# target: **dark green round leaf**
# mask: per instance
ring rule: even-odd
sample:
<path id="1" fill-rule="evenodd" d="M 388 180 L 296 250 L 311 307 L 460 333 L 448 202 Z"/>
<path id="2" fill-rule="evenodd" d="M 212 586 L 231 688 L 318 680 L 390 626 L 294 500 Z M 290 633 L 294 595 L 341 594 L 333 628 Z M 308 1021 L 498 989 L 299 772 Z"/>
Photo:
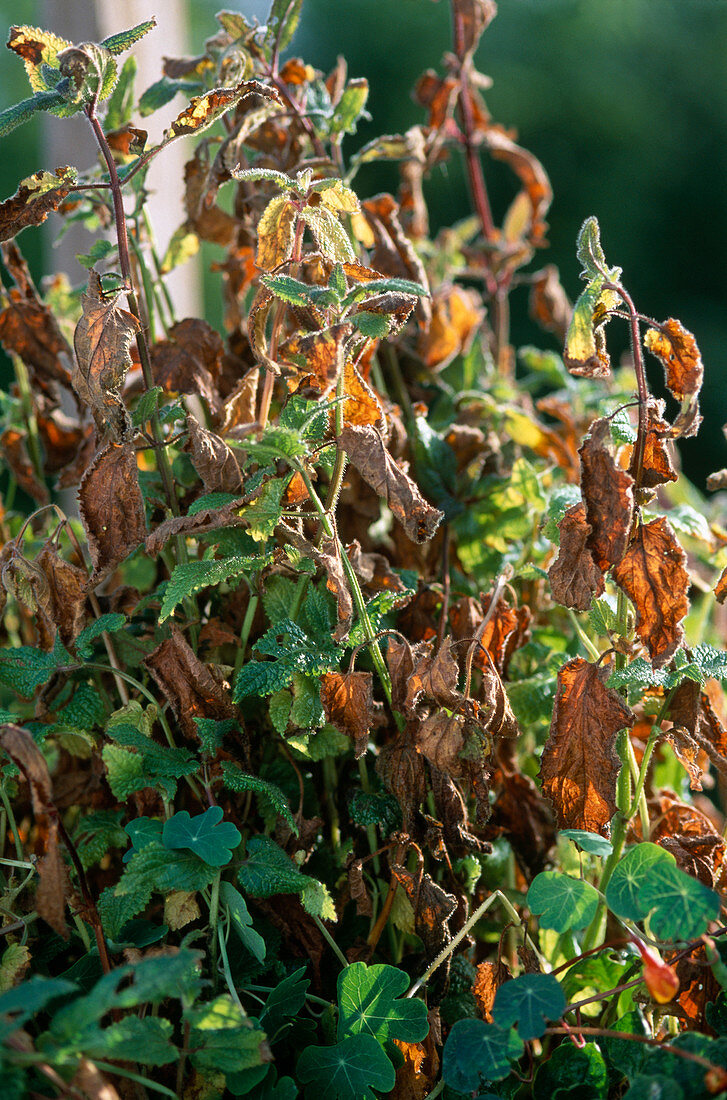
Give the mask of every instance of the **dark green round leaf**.
<path id="1" fill-rule="evenodd" d="M 623 1096 L 622 1100 L 684 1100 L 685 1096 L 683 1089 L 673 1080 L 662 1075 L 655 1075 L 651 1076 L 639 1075 L 633 1079 L 629 1089 Z"/>
<path id="2" fill-rule="evenodd" d="M 203 813 L 192 818 L 187 811 L 181 811 L 175 814 L 164 823 L 162 835 L 162 843 L 166 849 L 189 849 L 207 864 L 216 867 L 226 866 L 232 858 L 232 851 L 240 843 L 241 835 L 235 825 L 230 822 L 222 822 L 223 810 L 218 806 L 211 806 Z"/>
<path id="3" fill-rule="evenodd" d="M 540 927 L 552 929 L 560 933 L 571 928 L 581 928 L 590 923 L 596 912 L 598 904 L 598 894 L 594 887 L 585 881 L 557 872 L 542 872 L 534 878 L 527 895 L 527 903 L 532 912 L 539 916 Z"/>
<path id="4" fill-rule="evenodd" d="M 717 893 L 675 866 L 664 864 L 658 864 L 643 884 L 642 899 L 644 906 L 651 910 L 650 923 L 651 931 L 659 938 L 665 940 L 687 940 L 697 938 L 705 932 L 710 921 L 717 919 L 720 911 L 720 900 Z"/>
<path id="5" fill-rule="evenodd" d="M 608 1096 L 606 1064 L 598 1047 L 593 1043 L 588 1043 L 580 1049 L 568 1042 L 564 1042 L 553 1052 L 548 1060 L 540 1065 L 535 1077 L 533 1092 L 533 1100 L 564 1100 L 571 1095 L 579 1100 L 602 1098 Z"/>
<path id="6" fill-rule="evenodd" d="M 557 1020 L 565 1011 L 566 1001 L 563 991 L 557 979 L 552 974 L 524 974 L 519 977 L 505 982 L 497 990 L 492 1011 L 494 1023 L 502 1028 L 507 1028 L 516 1023 L 519 1037 L 526 1042 L 544 1035 L 548 1020 Z"/>
<path id="7" fill-rule="evenodd" d="M 593 855 L 604 857 L 610 855 L 613 849 L 611 842 L 607 839 L 598 834 L 584 830 L 576 829 L 568 829 L 560 831 L 559 835 L 568 838 L 578 845 L 583 851 Z"/>
<path id="8" fill-rule="evenodd" d="M 459 1092 L 472 1093 L 484 1081 L 502 1079 L 509 1074 L 512 1061 L 520 1057 L 523 1051 L 523 1042 L 514 1030 L 505 1030 L 477 1019 L 458 1020 L 453 1026 L 444 1047 L 442 1069 L 444 1081 L 449 1087 Z"/>
<path id="9" fill-rule="evenodd" d="M 313 1097 L 317 1100 L 376 1100 L 373 1089 L 386 1094 L 393 1089 L 396 1077 L 394 1067 L 378 1042 L 368 1034 L 357 1034 L 344 1039 L 333 1046 L 310 1046 L 304 1050 L 297 1064 L 297 1073 L 300 1081 L 306 1085 L 306 1097 Z"/>
<path id="10" fill-rule="evenodd" d="M 382 1043 L 394 1038 L 405 1042 L 419 1042 L 425 1038 L 429 1028 L 425 1003 L 416 999 L 399 999 L 409 986 L 409 979 L 406 973 L 398 968 L 383 964 L 368 966 L 362 962 L 355 962 L 339 974 L 338 983 L 339 1016 L 338 1025 L 339 1039 L 348 1035 L 367 1034 Z"/>
<path id="11" fill-rule="evenodd" d="M 639 921 L 648 915 L 650 907 L 644 905 L 643 890 L 653 871 L 662 866 L 675 866 L 675 859 L 669 852 L 653 843 L 641 843 L 629 849 L 624 857 L 614 870 L 606 889 L 606 900 L 609 907 L 615 915 L 623 919 Z"/>

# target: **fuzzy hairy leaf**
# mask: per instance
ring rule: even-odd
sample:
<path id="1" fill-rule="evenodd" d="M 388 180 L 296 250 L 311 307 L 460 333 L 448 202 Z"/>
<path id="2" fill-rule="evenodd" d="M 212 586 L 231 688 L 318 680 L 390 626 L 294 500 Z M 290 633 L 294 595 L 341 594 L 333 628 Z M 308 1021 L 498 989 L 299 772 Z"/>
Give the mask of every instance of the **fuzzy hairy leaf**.
<path id="1" fill-rule="evenodd" d="M 191 596 L 205 588 L 212 587 L 228 582 L 232 578 L 241 578 L 259 569 L 264 562 L 264 556 L 242 556 L 238 555 L 217 560 L 192 561 L 175 566 L 171 576 L 166 586 L 159 616 L 160 624 L 171 617 L 178 606 Z"/>
<path id="2" fill-rule="evenodd" d="M 252 791 L 271 804 L 277 814 L 283 818 L 297 836 L 298 827 L 292 814 L 286 798 L 280 788 L 258 776 L 246 774 L 232 762 L 224 761 L 222 765 L 222 776 L 223 782 L 228 788 L 237 792 Z"/>

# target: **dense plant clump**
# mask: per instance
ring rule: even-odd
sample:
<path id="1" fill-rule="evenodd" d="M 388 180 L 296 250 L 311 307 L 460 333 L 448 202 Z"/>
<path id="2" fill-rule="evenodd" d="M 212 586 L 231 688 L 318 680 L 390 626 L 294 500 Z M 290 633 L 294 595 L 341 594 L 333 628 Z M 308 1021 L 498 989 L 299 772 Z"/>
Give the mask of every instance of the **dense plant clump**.
<path id="1" fill-rule="evenodd" d="M 679 473 L 673 442 L 697 433 L 703 367 L 695 339 L 675 318 L 659 322 L 639 313 L 589 217 L 576 242 L 585 288 L 573 308 L 552 265 L 525 271 L 545 242 L 551 188 L 544 167 L 488 114 L 473 53 L 496 11 L 494 0 L 452 0 L 453 47 L 414 89 L 425 121 L 357 148 L 354 137 L 369 91 L 340 61 L 327 77 L 287 51 L 302 0 L 275 0 L 264 27 L 226 10 L 198 58 L 164 60 L 162 78 L 137 98 L 132 48 L 153 20 L 99 43 L 73 44 L 31 26 L 12 27 L 7 44 L 24 62 L 33 95 L 0 113 L 0 134 L 42 111 L 85 114 L 98 143 L 98 165 L 37 171 L 0 205 L 0 241 L 7 280 L 0 302 L 0 340 L 16 371 L 2 413 L 0 792 L 3 951 L 0 960 L 0 1078 L 3 1096 L 327 1098 L 662 1098 L 727 1096 L 727 972 L 724 815 L 718 805 L 727 773 L 722 602 L 727 594 L 727 534 L 706 520 L 704 499 Z M 104 232 L 81 262 L 89 271 L 82 288 L 57 275 L 37 290 L 14 238 L 52 213 Z M 199 137 L 186 166 L 184 220 L 161 256 L 145 209 L 147 165 L 180 136 Z M 225 332 L 176 312 L 164 278 L 204 243 L 218 245 Z M 475 214 L 430 236 L 425 198 L 427 176 L 455 156 L 464 158 Z M 563 352 L 510 345 L 509 294 L 529 293 L 531 314 Z M 364 198 L 355 188 L 360 167 L 382 159 L 399 163 L 399 192 Z M 498 226 L 489 203 L 485 167 L 492 157 L 512 170 L 513 199 Z M 626 324 L 631 354 L 612 368 L 604 336 L 610 320 Z M 139 120 L 158 110 L 171 118 L 161 143 L 150 148 Z M 664 397 L 648 392 L 644 351 L 664 366 Z"/>

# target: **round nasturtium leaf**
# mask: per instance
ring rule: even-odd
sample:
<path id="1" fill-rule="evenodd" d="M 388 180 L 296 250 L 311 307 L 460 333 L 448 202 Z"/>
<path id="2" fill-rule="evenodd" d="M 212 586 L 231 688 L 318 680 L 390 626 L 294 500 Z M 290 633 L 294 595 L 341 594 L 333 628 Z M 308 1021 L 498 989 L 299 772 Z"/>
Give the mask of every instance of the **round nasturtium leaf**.
<path id="1" fill-rule="evenodd" d="M 653 872 L 663 866 L 675 866 L 676 862 L 672 854 L 654 843 L 641 843 L 629 849 L 624 857 L 614 870 L 606 889 L 606 901 L 612 912 L 621 919 L 639 921 L 648 915 L 651 906 L 646 906 L 643 891 Z"/>
<path id="2" fill-rule="evenodd" d="M 385 1094 L 389 1094 L 395 1085 L 396 1075 L 393 1065 L 378 1042 L 371 1035 L 357 1034 L 344 1039 L 332 1046 L 309 1046 L 303 1052 L 297 1064 L 297 1074 L 301 1082 L 306 1085 L 306 1096 L 315 1096 L 322 1100 L 375 1100 L 373 1089 Z"/>
<path id="3" fill-rule="evenodd" d="M 599 901 L 598 893 L 592 885 L 580 879 L 557 872 L 541 872 L 534 879 L 528 891 L 527 904 L 531 911 L 538 916 L 541 927 L 552 929 L 560 933 L 572 928 L 582 928 L 589 924 L 595 915 Z"/>
<path id="4" fill-rule="evenodd" d="M 489 1024 L 477 1019 L 460 1019 L 452 1027 L 444 1047 L 442 1067 L 443 1078 L 447 1086 L 459 1092 L 471 1093 L 480 1086 L 482 1081 L 498 1080 L 507 1076 L 511 1069 L 511 1062 L 520 1057 L 523 1051 L 523 1042 L 514 1030 L 504 1030 L 494 1024 Z"/>
<path id="5" fill-rule="evenodd" d="M 181 811 L 175 814 L 164 823 L 162 834 L 162 842 L 165 848 L 174 849 L 187 848 L 208 864 L 215 867 L 225 866 L 231 861 L 233 849 L 237 847 L 241 839 L 241 834 L 232 822 L 222 822 L 223 810 L 218 806 L 211 806 L 203 814 L 193 817 L 186 811 Z"/>
<path id="6" fill-rule="evenodd" d="M 526 1042 L 544 1035 L 548 1020 L 557 1020 L 566 1009 L 566 999 L 559 982 L 552 974 L 539 974 L 524 974 L 517 978 L 504 982 L 497 991 L 492 1011 L 494 1023 L 504 1029 L 516 1024 L 519 1037 Z"/>
<path id="7" fill-rule="evenodd" d="M 560 831 L 559 835 L 571 840 L 579 846 L 584 852 L 601 857 L 606 857 L 611 854 L 613 848 L 611 842 L 601 835 L 584 830 L 576 829 L 566 829 Z"/>

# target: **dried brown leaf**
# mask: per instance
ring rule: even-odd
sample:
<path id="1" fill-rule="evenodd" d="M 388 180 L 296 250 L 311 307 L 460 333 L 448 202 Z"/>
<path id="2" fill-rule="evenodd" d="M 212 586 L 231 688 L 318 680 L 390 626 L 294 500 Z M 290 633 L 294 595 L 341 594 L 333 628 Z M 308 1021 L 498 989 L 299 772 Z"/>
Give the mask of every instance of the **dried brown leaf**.
<path id="1" fill-rule="evenodd" d="M 668 521 L 663 517 L 640 526 L 627 552 L 613 571 L 614 580 L 630 598 L 636 610 L 636 632 L 648 651 L 655 667 L 660 668 L 684 641 L 684 631 L 681 623 L 690 608 L 687 597 L 689 577 L 686 567 L 686 555 L 680 546 Z"/>
<path id="2" fill-rule="evenodd" d="M 424 542 L 432 538 L 443 517 L 443 513 L 426 502 L 413 481 L 397 464 L 386 448 L 380 434 L 370 425 L 359 426 L 349 424 L 344 427 L 338 442 L 348 454 L 351 462 L 359 471 L 366 482 L 386 501 L 395 517 L 402 525 L 410 539 L 415 542 Z"/>
<path id="3" fill-rule="evenodd" d="M 645 346 L 658 358 L 664 367 L 666 385 L 677 400 L 682 401 L 685 397 L 698 395 L 703 381 L 703 364 L 694 336 L 677 320 L 670 318 L 662 324 L 660 330 L 650 328 L 646 333 L 644 339 Z"/>
<path id="4" fill-rule="evenodd" d="M 73 643 L 85 624 L 88 577 L 85 570 L 61 558 L 56 549 L 51 544 L 46 544 L 36 559 L 36 564 L 43 572 L 47 580 L 50 603 L 50 616 L 61 637 L 63 644 L 67 647 Z"/>
<path id="5" fill-rule="evenodd" d="M 28 454 L 26 446 L 26 434 L 14 428 L 7 428 L 0 437 L 0 448 L 7 463 L 20 488 L 35 500 L 38 505 L 45 505 L 49 503 L 50 497 L 47 487 L 38 477 Z"/>
<path id="6" fill-rule="evenodd" d="M 14 242 L 2 246 L 1 253 L 4 264 L 16 284 L 5 296 L 0 314 L 0 342 L 8 353 L 18 355 L 29 370 L 33 384 L 51 399 L 51 405 L 57 402 L 52 386 L 53 381 L 70 388 L 73 353 L 52 312 L 39 297 L 31 279 L 27 264 Z"/>
<path id="7" fill-rule="evenodd" d="M 554 264 L 549 264 L 533 275 L 529 300 L 529 316 L 546 331 L 554 333 L 562 344 L 564 343 L 572 315 L 572 305 L 560 281 L 558 269 Z"/>
<path id="8" fill-rule="evenodd" d="M 547 227 L 544 218 L 552 202 L 553 194 L 549 179 L 540 161 L 529 151 L 516 144 L 505 130 L 498 126 L 491 124 L 484 133 L 484 142 L 494 159 L 504 160 L 521 181 L 530 206 L 529 224 L 523 237 L 535 245 L 542 245 Z"/>
<path id="9" fill-rule="evenodd" d="M 548 574 L 554 599 L 562 605 L 580 611 L 587 611 L 591 606 L 592 600 L 602 594 L 605 588 L 603 572 L 596 563 L 588 544 L 593 529 L 586 519 L 586 510 L 583 502 L 579 502 L 566 511 L 559 524 L 560 542 L 558 557 L 548 570 Z"/>
<path id="10" fill-rule="evenodd" d="M 472 991 L 481 1014 L 488 1023 L 493 1023 L 492 1011 L 495 996 L 499 987 L 508 977 L 505 966 L 498 962 L 485 961 L 476 966 L 476 975 Z"/>
<path id="11" fill-rule="evenodd" d="M 446 892 L 426 873 L 419 875 L 412 873 L 403 866 L 392 864 L 392 875 L 404 890 L 414 910 L 414 921 L 416 934 L 422 939 L 427 960 L 433 960 L 452 938 L 449 922 L 457 907 L 457 900 L 455 896 Z"/>
<path id="12" fill-rule="evenodd" d="M 63 938 L 69 938 L 65 920 L 65 903 L 67 882 L 65 868 L 58 847 L 58 819 L 52 796 L 52 784 L 45 758 L 29 732 L 15 724 L 0 725 L 0 746 L 20 769 L 28 782 L 37 829 L 37 847 L 41 854 L 38 866 L 40 880 L 36 897 L 36 907 L 40 916 Z"/>
<path id="13" fill-rule="evenodd" d="M 495 783 L 496 795 L 490 827 L 495 830 L 494 835 L 506 834 L 520 864 L 530 879 L 546 868 L 548 854 L 556 840 L 555 824 L 551 807 L 530 776 L 504 771 L 496 772 Z"/>
<path id="14" fill-rule="evenodd" d="M 373 673 L 352 671 L 344 673 L 339 672 L 325 673 L 321 679 L 321 700 L 327 720 L 353 741 L 356 759 L 360 757 L 366 752 L 370 729 L 373 723 Z"/>
<path id="15" fill-rule="evenodd" d="M 356 904 L 356 911 L 359 916 L 371 917 L 373 913 L 373 905 L 363 877 L 363 864 L 361 859 L 353 859 L 348 866 L 348 881 L 351 898 Z"/>
<path id="16" fill-rule="evenodd" d="M 392 570 L 389 560 L 384 555 L 373 552 L 363 552 L 360 543 L 355 540 L 345 548 L 352 567 L 361 584 L 362 589 L 367 595 L 372 596 L 380 592 L 402 593 L 407 590 L 400 576 Z"/>
<path id="17" fill-rule="evenodd" d="M 413 667 L 407 678 L 407 688 L 403 706 L 404 712 L 414 717 L 417 705 L 424 695 L 440 706 L 451 710 L 462 702 L 463 696 L 458 690 L 459 667 L 451 652 L 451 641 L 448 638 L 435 654 L 430 643 L 423 643 L 417 646 L 413 652 L 414 658 Z"/>
<path id="18" fill-rule="evenodd" d="M 596 563 L 603 572 L 620 562 L 626 549 L 631 528 L 633 511 L 633 478 L 616 464 L 608 419 L 603 417 L 593 422 L 589 436 L 580 448 L 581 464 L 581 488 L 586 510 L 586 522 L 592 527 L 587 542 Z"/>
<path id="19" fill-rule="evenodd" d="M 715 597 L 718 603 L 723 604 L 727 598 L 727 565 L 723 570 L 715 586 L 714 591 Z"/>
<path id="20" fill-rule="evenodd" d="M 296 382 L 301 383 L 305 377 L 308 384 L 323 392 L 329 391 L 335 384 L 340 364 L 344 355 L 345 342 L 354 329 L 349 323 L 332 325 L 325 329 L 307 334 L 295 333 L 279 349 L 278 358 L 281 362 L 294 367 L 299 376 Z"/>
<path id="21" fill-rule="evenodd" d="M 435 1058 L 429 1058 L 429 1051 L 424 1043 L 408 1043 L 394 1038 L 393 1042 L 400 1052 L 403 1060 L 396 1070 L 396 1082 L 393 1090 L 389 1095 L 389 1100 L 425 1100 L 433 1087 L 436 1080 L 439 1062 L 434 1044 L 428 1044 Z"/>
<path id="22" fill-rule="evenodd" d="M 376 761 L 376 769 L 388 791 L 398 800 L 402 811 L 403 825 L 405 831 L 410 833 L 414 831 L 416 813 L 420 804 L 426 798 L 426 780 L 424 760 L 413 745 L 410 734 L 405 731 L 391 744 L 382 749 Z"/>
<path id="23" fill-rule="evenodd" d="M 361 204 L 361 211 L 373 236 L 374 246 L 370 258 L 370 267 L 385 275 L 405 278 L 418 283 L 428 290 L 429 284 L 425 268 L 411 242 L 404 232 L 399 217 L 399 206 L 390 194 L 382 193 Z M 417 304 L 417 314 L 426 328 L 431 318 L 431 306 L 428 298 L 420 298 Z"/>
<path id="24" fill-rule="evenodd" d="M 156 384 L 161 386 L 166 392 L 200 396 L 206 400 L 212 412 L 217 412 L 221 405 L 219 385 L 223 361 L 224 347 L 221 337 L 206 321 L 196 318 L 186 318 L 168 329 L 168 338 L 153 345 L 150 350 L 153 376 Z"/>
<path id="25" fill-rule="evenodd" d="M 326 587 L 335 595 L 337 602 L 338 624 L 333 636 L 336 641 L 343 641 L 348 634 L 353 613 L 353 602 L 345 573 L 337 540 L 329 539 L 323 540 L 319 548 L 301 535 L 293 528 L 284 523 L 279 523 L 277 529 L 289 542 L 307 556 L 313 559 L 319 567 L 323 569 L 327 578 Z"/>
<path id="26" fill-rule="evenodd" d="M 173 629 L 171 637 L 161 642 L 143 662 L 169 703 L 186 738 L 198 742 L 199 734 L 194 718 L 233 719 L 242 727 L 242 721 L 239 712 L 232 702 L 229 693 L 213 675 L 207 666 L 203 664 L 178 630 Z"/>
<path id="27" fill-rule="evenodd" d="M 219 435 L 202 427 L 193 415 L 188 414 L 186 422 L 189 433 L 189 447 L 191 462 L 202 481 L 205 492 L 242 493 L 242 475 L 235 452 Z"/>
<path id="28" fill-rule="evenodd" d="M 129 432 L 128 415 L 121 399 L 120 392 L 131 363 L 130 344 L 140 330 L 139 321 L 132 314 L 118 306 L 118 294 L 106 299 L 98 272 L 93 267 L 89 273 L 88 290 L 81 297 L 83 314 L 75 329 L 74 342 L 77 363 L 72 375 L 72 383 L 77 395 L 92 411 L 98 430 L 102 434 L 108 429 L 116 442 L 121 441 Z"/>
<path id="29" fill-rule="evenodd" d="M 466 744 L 466 719 L 461 715 L 449 715 L 443 711 L 438 711 L 425 719 L 420 723 L 416 733 L 416 743 L 418 751 L 433 765 L 441 771 L 460 779 L 464 773 L 463 762 L 459 757 Z"/>
<path id="30" fill-rule="evenodd" d="M 26 558 L 13 540 L 4 547 L 2 555 L 2 563 L 1 580 L 3 589 L 19 603 L 26 607 L 32 616 L 40 647 L 46 650 L 52 650 L 55 640 L 56 628 L 53 618 L 53 610 L 51 594 L 47 576 L 37 563 Z"/>
<path id="31" fill-rule="evenodd" d="M 540 771 L 543 792 L 549 797 L 555 809 L 559 827 L 581 829 L 607 836 L 616 807 L 616 784 L 621 764 L 615 748 L 617 733 L 635 722 L 634 715 L 617 692 L 604 686 L 609 670 L 576 657 L 560 668 L 550 733 L 543 752 Z"/>
<path id="32" fill-rule="evenodd" d="M 97 583 L 143 543 L 146 536 L 145 510 L 139 483 L 134 447 L 129 443 L 121 445 L 109 443 L 96 457 L 85 473 L 79 488 L 79 509 L 87 537 L 89 550 L 94 570 L 90 584 Z"/>
<path id="33" fill-rule="evenodd" d="M 461 28 L 463 55 L 471 55 L 477 48 L 481 35 L 497 14 L 497 5 L 494 0 L 457 0 L 454 4 L 455 17 L 461 22 Z"/>
<path id="34" fill-rule="evenodd" d="M 46 171 L 39 171 L 21 181 L 15 194 L 0 204 L 0 242 L 15 238 L 24 228 L 41 224 L 46 221 L 48 214 L 57 210 L 70 191 L 77 178 L 75 170 L 67 166 L 61 166 L 53 173 Z"/>
<path id="35" fill-rule="evenodd" d="M 245 496 L 220 507 L 204 509 L 193 515 L 171 517 L 160 524 L 145 540 L 145 549 L 149 555 L 156 556 L 170 539 L 180 534 L 190 535 L 231 526 L 244 526 L 246 521 L 237 514 L 248 500 Z"/>
<path id="36" fill-rule="evenodd" d="M 678 476 L 672 462 L 669 445 L 669 438 L 671 434 L 670 425 L 663 419 L 664 401 L 651 398 L 649 402 L 647 414 L 647 429 L 640 483 L 644 488 L 654 488 L 664 483 L 676 481 Z M 634 477 L 636 472 L 634 465 L 636 454 L 634 453 L 629 471 Z"/>

